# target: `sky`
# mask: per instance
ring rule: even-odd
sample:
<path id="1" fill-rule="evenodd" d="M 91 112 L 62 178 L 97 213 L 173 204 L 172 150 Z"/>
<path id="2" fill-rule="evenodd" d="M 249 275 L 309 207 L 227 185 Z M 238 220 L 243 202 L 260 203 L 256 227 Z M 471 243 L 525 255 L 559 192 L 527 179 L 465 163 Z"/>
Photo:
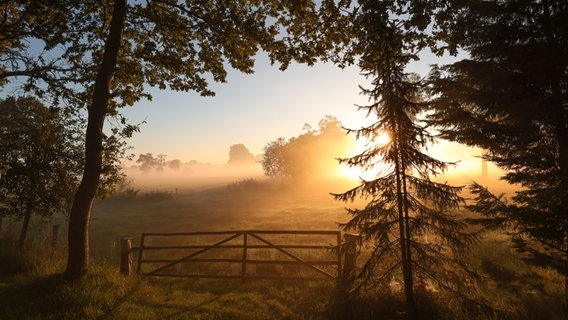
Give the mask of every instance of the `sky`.
<path id="1" fill-rule="evenodd" d="M 153 101 L 144 100 L 121 111 L 133 123 L 146 122 L 128 143 L 134 148 L 130 151 L 137 155 L 142 153 L 165 154 L 168 160 L 178 159 L 184 162 L 195 160 L 204 163 L 222 164 L 227 162 L 230 145 L 242 143 L 255 155 L 260 154 L 267 143 L 281 137 L 289 138 L 300 135 L 306 122 L 316 129 L 319 121 L 327 115 L 335 116 L 348 128 L 358 128 L 366 122 L 365 113 L 356 109 L 355 105 L 366 105 L 369 99 L 360 93 L 359 84 L 364 86 L 370 82 L 360 74 L 356 65 L 341 69 L 330 63 L 319 63 L 314 66 L 291 64 L 287 70 L 281 72 L 277 66 L 271 66 L 266 55 L 260 53 L 256 58 L 255 74 L 245 74 L 229 69 L 226 83 L 211 83 L 211 87 L 217 94 L 213 97 L 202 97 L 193 92 L 180 92 L 152 89 Z M 429 65 L 440 61 L 447 62 L 447 58 L 441 60 L 429 53 L 424 53 L 421 60 L 410 65 L 408 70 L 425 76 L 429 69 Z"/>

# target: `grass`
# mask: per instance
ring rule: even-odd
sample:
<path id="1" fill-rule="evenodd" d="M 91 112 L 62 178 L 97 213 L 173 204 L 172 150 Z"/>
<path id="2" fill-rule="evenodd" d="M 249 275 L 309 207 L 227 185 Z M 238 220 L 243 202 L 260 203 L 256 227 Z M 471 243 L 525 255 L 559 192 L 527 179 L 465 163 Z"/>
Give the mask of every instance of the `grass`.
<path id="1" fill-rule="evenodd" d="M 27 251 L 23 254 L 13 251 L 6 238 L 15 237 L 13 226 L 3 223 L 4 238 L 0 239 L 0 320 L 49 319 L 286 319 L 334 319 L 404 319 L 403 297 L 400 292 L 381 292 L 370 289 L 360 294 L 347 296 L 335 288 L 333 281 L 212 280 L 196 279 L 122 277 L 118 271 L 118 238 L 126 236 L 138 236 L 141 232 L 239 230 L 246 229 L 288 229 L 337 230 L 337 223 L 345 220 L 344 204 L 335 202 L 325 192 L 315 193 L 264 185 L 262 181 L 244 180 L 222 188 L 180 193 L 153 191 L 148 193 L 140 192 L 98 201 L 93 211 L 91 230 L 93 260 L 89 275 L 82 282 L 66 283 L 61 277 L 65 264 L 65 249 L 62 245 L 56 250 L 46 250 L 48 227 L 41 221 L 32 226 Z M 470 263 L 482 276 L 478 281 L 478 299 L 491 302 L 500 312 L 492 313 L 439 294 L 417 290 L 417 301 L 422 319 L 510 319 L 531 320 L 541 319 L 558 320 L 567 319 L 568 310 L 562 301 L 563 279 L 554 271 L 527 266 L 519 255 L 510 248 L 505 237 L 495 233 L 482 241 L 472 252 Z M 61 230 L 59 238 L 64 238 L 65 230 Z"/>
<path id="2" fill-rule="evenodd" d="M 12 270 L 9 275 L 5 272 L 0 279 L 0 319 L 6 320 L 37 319 L 47 320 L 74 319 L 253 319 L 325 319 L 325 313 L 328 307 L 330 294 L 333 290 L 333 283 L 326 281 L 261 281 L 219 280 L 154 278 L 142 279 L 135 276 L 125 277 L 118 274 L 116 265 L 95 262 L 84 281 L 68 283 L 61 278 L 60 273 L 42 272 L 26 269 Z"/>
<path id="3" fill-rule="evenodd" d="M 404 319 L 402 294 L 369 290 L 358 295 L 348 296 L 340 294 L 332 281 L 306 281 L 232 280 L 157 278 L 124 277 L 119 274 L 117 265 L 106 261 L 98 261 L 92 264 L 89 275 L 83 281 L 70 283 L 64 281 L 61 277 L 63 266 L 60 253 L 47 255 L 32 252 L 24 255 L 2 250 L 0 258 L 11 263 L 3 263 L 0 276 L 0 319 L 7 320 L 39 319 L 43 320 L 58 319 L 234 319 L 358 319 Z M 557 276 L 545 270 L 535 270 L 525 265 L 517 265 L 515 253 L 507 252 L 507 247 L 501 244 L 489 245 L 500 258 L 489 263 L 481 259 L 487 283 L 481 291 L 485 298 L 495 301 L 502 312 L 494 314 L 468 308 L 465 304 L 450 300 L 445 296 L 417 291 L 417 301 L 422 319 L 545 319 L 554 320 L 566 319 L 566 313 L 558 294 L 560 283 L 556 282 Z M 537 293 L 518 289 L 529 284 L 541 291 Z M 478 248 L 482 251 L 488 248 Z"/>

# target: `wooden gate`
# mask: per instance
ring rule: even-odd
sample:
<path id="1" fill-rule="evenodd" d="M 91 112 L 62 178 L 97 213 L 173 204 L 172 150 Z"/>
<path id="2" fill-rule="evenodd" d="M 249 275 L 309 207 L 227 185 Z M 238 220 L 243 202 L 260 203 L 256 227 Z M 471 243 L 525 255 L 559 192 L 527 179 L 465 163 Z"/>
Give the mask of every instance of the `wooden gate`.
<path id="1" fill-rule="evenodd" d="M 246 230 L 244 231 L 196 232 L 186 233 L 144 233 L 141 237 L 140 246 L 132 249 L 138 249 L 137 273 L 144 276 L 211 278 L 243 278 L 285 279 L 322 278 L 337 279 L 341 274 L 341 255 L 338 249 L 341 241 L 340 231 L 316 231 Z"/>

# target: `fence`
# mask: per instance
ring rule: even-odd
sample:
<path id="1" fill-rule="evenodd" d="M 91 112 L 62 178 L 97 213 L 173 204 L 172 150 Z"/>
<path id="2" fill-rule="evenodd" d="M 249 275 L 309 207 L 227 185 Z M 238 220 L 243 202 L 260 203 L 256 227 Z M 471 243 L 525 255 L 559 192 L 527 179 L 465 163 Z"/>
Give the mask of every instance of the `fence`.
<path id="1" fill-rule="evenodd" d="M 355 236 L 347 234 L 343 243 L 340 231 L 301 231 L 279 230 L 245 230 L 237 231 L 175 233 L 145 233 L 141 235 L 139 247 L 132 247 L 132 239 L 128 238 L 121 239 L 121 272 L 126 275 L 132 273 L 134 252 L 138 252 L 136 272 L 143 276 L 207 278 L 237 278 L 292 279 L 311 278 L 348 279 L 355 266 L 356 255 Z"/>

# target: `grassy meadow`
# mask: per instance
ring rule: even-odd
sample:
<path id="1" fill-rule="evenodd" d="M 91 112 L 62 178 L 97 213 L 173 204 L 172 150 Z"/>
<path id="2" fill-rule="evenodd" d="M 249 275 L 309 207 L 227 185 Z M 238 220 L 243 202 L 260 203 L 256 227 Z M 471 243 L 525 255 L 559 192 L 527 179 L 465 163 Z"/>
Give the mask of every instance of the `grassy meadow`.
<path id="1" fill-rule="evenodd" d="M 17 253 L 11 244 L 17 235 L 19 222 L 3 220 L 0 239 L 0 319 L 312 319 L 403 319 L 403 297 L 400 292 L 377 292 L 370 289 L 364 293 L 347 297 L 329 280 L 249 280 L 156 278 L 124 277 L 119 274 L 119 238 L 130 237 L 137 246 L 141 232 L 180 232 L 258 229 L 307 230 L 338 230 L 337 223 L 346 221 L 347 217 L 344 207 L 350 205 L 333 200 L 329 192 L 345 190 L 349 183 L 298 184 L 276 183 L 258 179 L 244 179 L 198 188 L 129 189 L 117 195 L 97 201 L 93 209 L 90 229 L 92 268 L 86 280 L 79 283 L 66 283 L 59 277 L 65 266 L 65 217 L 54 217 L 46 222 L 38 218 L 32 223 L 25 253 Z M 498 233 L 490 233 L 473 249 L 469 263 L 482 275 L 477 281 L 477 298 L 494 308 L 489 310 L 458 301 L 437 291 L 417 289 L 417 301 L 422 319 L 568 319 L 566 306 L 562 302 L 564 279 L 553 271 L 526 265 L 520 256 L 509 247 L 508 238 Z M 56 247 L 51 249 L 51 224 L 62 224 Z"/>

